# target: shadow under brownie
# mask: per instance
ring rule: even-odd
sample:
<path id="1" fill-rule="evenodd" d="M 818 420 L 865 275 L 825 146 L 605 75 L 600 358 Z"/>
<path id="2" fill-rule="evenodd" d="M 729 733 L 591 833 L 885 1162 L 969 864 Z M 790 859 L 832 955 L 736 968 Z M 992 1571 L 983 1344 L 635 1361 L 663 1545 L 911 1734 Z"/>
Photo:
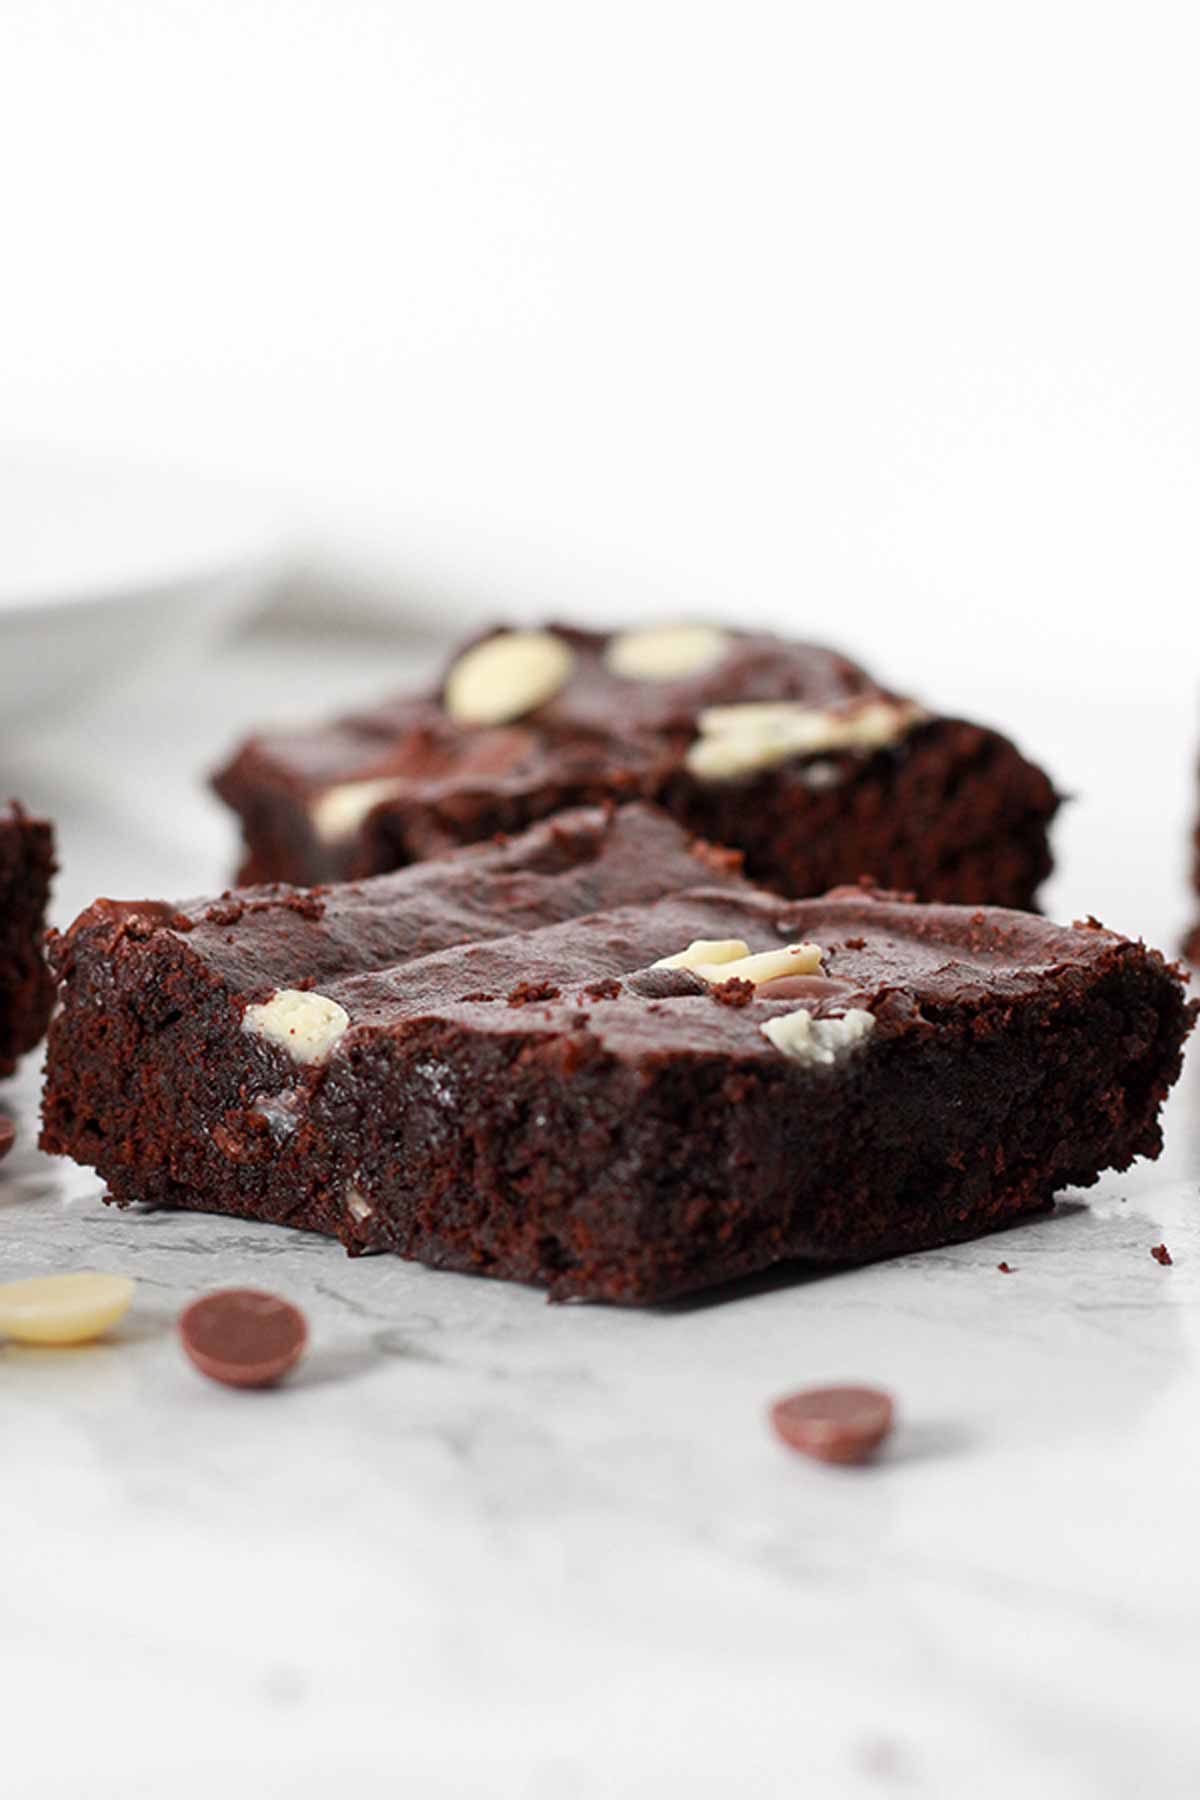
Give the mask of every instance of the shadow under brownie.
<path id="1" fill-rule="evenodd" d="M 637 805 L 564 814 L 515 839 L 328 891 L 252 888 L 212 902 L 96 902 L 51 948 L 63 1000 L 50 1034 L 43 1147 L 97 1167 L 113 1200 L 208 1210 L 327 1232 L 354 1251 L 393 1250 L 431 1264 L 544 1284 L 553 1296 L 643 1303 L 680 1295 L 796 1257 L 830 1265 L 940 1244 L 1010 1223 L 1160 1145 L 1157 1111 L 1175 1075 L 1193 1014 L 1180 977 L 1156 952 L 1091 925 L 1066 929 L 1018 912 L 917 905 L 855 889 L 788 903 L 743 881 L 732 857 L 693 842 L 666 816 Z"/>

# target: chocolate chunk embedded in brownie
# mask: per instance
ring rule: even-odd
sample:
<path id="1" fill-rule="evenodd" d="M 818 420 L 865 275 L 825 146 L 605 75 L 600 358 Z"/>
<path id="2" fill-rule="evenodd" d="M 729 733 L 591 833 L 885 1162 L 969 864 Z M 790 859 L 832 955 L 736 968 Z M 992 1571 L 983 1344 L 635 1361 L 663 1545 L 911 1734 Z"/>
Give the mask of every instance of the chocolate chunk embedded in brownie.
<path id="1" fill-rule="evenodd" d="M 457 655 L 434 690 L 317 729 L 253 736 L 216 778 L 217 791 L 241 816 L 247 851 L 243 880 L 340 880 L 393 869 L 580 804 L 637 799 L 657 801 L 692 831 L 742 849 L 750 876 L 788 895 L 807 895 L 861 876 L 930 899 L 1031 906 L 1051 865 L 1046 833 L 1059 801 L 1047 777 L 997 731 L 935 714 L 880 688 L 860 666 L 829 650 L 764 635 L 690 626 L 600 635 L 557 626 L 542 632 L 494 632 Z"/>
<path id="2" fill-rule="evenodd" d="M 37 1045 L 45 1031 L 53 996 L 53 986 L 42 953 L 45 914 L 54 867 L 52 827 L 46 821 L 29 816 L 16 804 L 0 808 L 0 1076 L 12 1074 L 18 1057 Z"/>
<path id="3" fill-rule="evenodd" d="M 1064 928 L 1018 912 L 914 904 L 854 888 L 794 903 L 756 888 L 659 813 L 637 806 L 564 814 L 516 839 L 315 894 L 256 888 L 212 904 L 96 903 L 52 947 L 64 1002 L 51 1031 L 43 1146 L 97 1167 L 115 1200 L 209 1210 L 333 1233 L 352 1250 L 392 1250 L 434 1265 L 545 1284 L 553 1295 L 646 1303 L 798 1257 L 830 1265 L 962 1239 L 1043 1209 L 1057 1190 L 1159 1150 L 1158 1109 L 1176 1073 L 1192 1015 L 1179 974 L 1155 952 L 1092 925 Z"/>

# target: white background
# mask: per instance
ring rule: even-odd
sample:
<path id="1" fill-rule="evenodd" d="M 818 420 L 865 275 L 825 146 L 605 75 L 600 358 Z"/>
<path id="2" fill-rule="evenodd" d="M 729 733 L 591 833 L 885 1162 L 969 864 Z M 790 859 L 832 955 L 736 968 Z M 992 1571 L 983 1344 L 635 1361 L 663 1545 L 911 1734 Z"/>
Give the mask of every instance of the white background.
<path id="1" fill-rule="evenodd" d="M 33 444 L 214 475 L 291 512 L 300 553 L 409 622 L 496 613 L 706 613 L 830 638 L 933 701 L 1011 725 L 1072 793 L 1050 905 L 1174 943 L 1189 908 L 1182 878 L 1196 732 L 1200 320 L 1198 15 L 1166 6 L 291 4 L 3 0 L 0 25 L 0 447 Z M 211 1221 L 112 1221 L 86 1180 L 62 1187 L 27 1146 L 15 1157 L 1 1212 L 6 1268 L 123 1258 L 152 1297 L 130 1339 L 85 1361 L 4 1353 L 4 1630 L 20 1799 L 183 1791 L 206 1770 L 229 1795 L 416 1792 L 586 1796 L 750 1793 L 1194 1795 L 1200 1782 L 1192 1674 L 1199 1626 L 1194 1099 L 1184 1083 L 1164 1165 L 1105 1183 L 1092 1205 L 1007 1239 L 669 1318 L 545 1312 L 538 1299 Z M 64 911 L 97 892 L 220 887 L 230 862 L 227 832 L 194 778 L 254 718 L 372 691 L 393 655 L 386 640 L 336 654 L 251 645 L 97 716 L 65 715 L 4 748 L 10 780 L 61 818 Z M 170 1314 L 194 1289 L 269 1271 L 310 1308 L 326 1358 L 270 1412 L 190 1387 L 169 1338 Z M 846 1372 L 895 1381 L 912 1426 L 893 1463 L 854 1487 L 782 1462 L 761 1428 L 761 1404 L 780 1382 Z M 417 1362 L 371 1360 L 372 1334 L 398 1318 Z M 1159 1271 L 1147 1246 L 1167 1233 L 1177 1266 Z"/>
<path id="2" fill-rule="evenodd" d="M 1186 6 L 1022 5 L 397 4 L 392 0 L 243 0 L 227 3 L 6 0 L 0 24 L 0 158 L 5 202 L 0 332 L 3 435 L 161 458 L 295 491 L 314 537 L 342 527 L 361 553 L 367 518 L 396 589 L 448 588 L 469 603 L 736 611 L 836 635 L 917 686 L 931 669 L 951 698 L 1013 637 L 1031 681 L 1098 646 L 1086 682 L 1155 684 L 1161 654 L 1196 660 L 1194 501 L 1200 416 L 1195 10 Z"/>

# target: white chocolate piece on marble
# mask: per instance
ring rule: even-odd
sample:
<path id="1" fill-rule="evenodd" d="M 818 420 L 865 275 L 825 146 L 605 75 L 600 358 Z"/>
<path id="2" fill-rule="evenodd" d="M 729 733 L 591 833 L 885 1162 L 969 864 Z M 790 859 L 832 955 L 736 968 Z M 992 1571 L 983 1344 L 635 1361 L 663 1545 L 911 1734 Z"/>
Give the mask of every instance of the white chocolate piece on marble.
<path id="1" fill-rule="evenodd" d="M 83 1272 L 20 1280 L 0 1286 L 0 1336 L 28 1344 L 67 1345 L 83 1343 L 100 1337 L 126 1315 L 135 1295 L 135 1282 L 128 1277 L 89 1272 Z"/>
<path id="2" fill-rule="evenodd" d="M 704 779 L 729 779 L 766 769 L 795 756 L 825 753 L 845 749 L 877 749 L 897 742 L 927 715 L 913 702 L 882 699 L 825 708 L 794 702 L 751 702 L 705 709 L 698 718 L 699 733 L 684 761 L 690 772 Z"/>
<path id="3" fill-rule="evenodd" d="M 277 991 L 268 1002 L 247 1007 L 243 1021 L 244 1029 L 284 1048 L 296 1063 L 309 1064 L 323 1061 L 350 1024 L 349 1014 L 338 1002 L 313 991 L 283 989 Z"/>
<path id="4" fill-rule="evenodd" d="M 769 1019 L 760 1028 L 762 1033 L 777 1049 L 790 1058 L 814 1066 L 831 1066 L 844 1060 L 875 1030 L 875 1015 L 862 1009 L 851 1009 L 841 1016 L 815 1020 L 809 1010 L 801 1009 Z"/>
<path id="5" fill-rule="evenodd" d="M 462 724 L 499 725 L 518 719 L 553 698 L 569 678 L 575 661 L 565 641 L 545 631 L 517 631 L 497 634 L 466 651 L 451 668 L 444 687 L 444 707 L 451 718 Z"/>
<path id="6" fill-rule="evenodd" d="M 353 837 L 366 817 L 377 805 L 403 792 L 408 784 L 405 778 L 385 776 L 352 781 L 329 788 L 320 793 L 310 807 L 310 816 L 315 833 L 324 843 L 338 843 Z"/>
<path id="7" fill-rule="evenodd" d="M 749 954 L 749 947 L 744 940 L 693 940 L 686 949 L 674 955 L 660 959 L 650 966 L 654 968 L 695 970 L 703 964 L 723 964 L 745 957 Z"/>
<path id="8" fill-rule="evenodd" d="M 606 665 L 615 675 L 636 680 L 668 680 L 685 678 L 713 666 L 727 654 L 732 640 L 728 633 L 714 626 L 677 624 L 620 633 L 610 641 L 605 654 Z"/>

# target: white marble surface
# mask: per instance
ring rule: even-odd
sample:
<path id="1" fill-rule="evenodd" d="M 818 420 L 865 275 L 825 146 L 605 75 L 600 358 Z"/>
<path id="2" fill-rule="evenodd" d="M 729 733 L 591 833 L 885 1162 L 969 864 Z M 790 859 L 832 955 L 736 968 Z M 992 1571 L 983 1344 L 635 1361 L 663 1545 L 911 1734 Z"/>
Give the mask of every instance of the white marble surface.
<path id="1" fill-rule="evenodd" d="M 29 1064 L 5 1095 L 23 1140 L 0 1174 L 0 1268 L 5 1276 L 96 1265 L 138 1277 L 137 1308 L 111 1342 L 79 1351 L 0 1348 L 0 1641 L 4 1790 L 19 1800 L 125 1800 L 129 1795 L 394 1796 L 836 1795 L 1114 1800 L 1200 1791 L 1194 1664 L 1200 1624 L 1200 1227 L 1195 1066 L 1169 1108 L 1167 1157 L 1065 1200 L 1053 1217 L 1003 1237 L 832 1277 L 755 1283 L 711 1302 L 638 1313 L 547 1306 L 537 1293 L 344 1253 L 318 1238 L 190 1215 L 117 1215 L 101 1207 L 94 1178 L 42 1159 L 30 1144 L 38 1071 Z M 136 695 L 0 751 L 5 782 L 62 820 L 61 918 L 97 893 L 204 892 L 229 868 L 228 827 L 193 782 L 243 721 L 372 691 L 381 678 L 378 646 L 328 648 L 257 640 L 199 670 L 165 671 Z M 1086 795 L 1063 826 L 1055 911 L 1092 911 L 1161 939 L 1177 932 L 1187 905 L 1178 881 L 1191 721 L 1184 707 L 1125 701 L 1122 718 L 1024 688 L 1012 700 L 1026 733 Z M 172 1332 L 178 1308 L 202 1289 L 248 1281 L 283 1291 L 309 1312 L 313 1350 L 294 1380 L 274 1394 L 242 1395 L 205 1384 L 182 1359 Z M 765 1404 L 788 1386 L 848 1375 L 888 1384 L 903 1417 L 889 1452 L 868 1472 L 829 1471 L 784 1453 L 765 1430 Z M 1151 804 L 1130 771 L 1131 736 L 1143 773 L 1161 753 L 1171 774 Z M 1149 1248 L 1165 1239 L 1176 1261 L 1162 1269 Z"/>

